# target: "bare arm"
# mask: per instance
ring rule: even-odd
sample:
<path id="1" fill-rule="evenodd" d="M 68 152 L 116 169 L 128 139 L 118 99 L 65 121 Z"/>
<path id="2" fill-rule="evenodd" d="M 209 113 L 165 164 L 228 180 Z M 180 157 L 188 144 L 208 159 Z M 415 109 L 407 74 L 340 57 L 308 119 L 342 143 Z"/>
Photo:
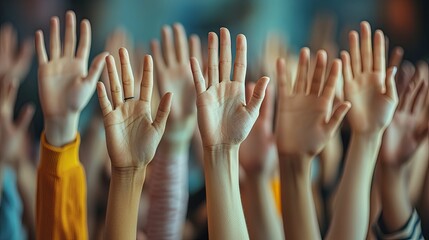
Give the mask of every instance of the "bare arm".
<path id="1" fill-rule="evenodd" d="M 206 82 L 196 58 L 191 58 L 191 64 L 197 97 L 197 109 L 198 123 L 204 149 L 204 167 L 206 184 L 209 237 L 215 239 L 249 239 L 240 198 L 238 169 L 238 153 L 241 142 L 246 138 L 257 118 L 269 79 L 261 78 L 256 85 L 250 101 L 246 102 L 244 87 L 246 68 L 247 41 L 244 35 L 238 35 L 233 77 L 231 81 L 231 41 L 229 31 L 225 28 L 220 29 L 220 60 L 218 60 L 218 37 L 214 32 L 209 33 L 208 81 Z"/>
<path id="2" fill-rule="evenodd" d="M 391 120 L 398 101 L 394 79 L 396 68 L 389 70 L 386 75 L 385 58 L 385 45 L 383 33 L 377 29 L 374 39 L 374 52 L 372 49 L 371 30 L 368 22 L 362 22 L 360 44 L 358 33 L 354 31 L 349 34 L 352 61 L 347 53 L 342 51 L 345 99 L 351 102 L 352 106 L 348 116 L 352 132 L 351 140 L 347 154 L 344 172 L 334 201 L 336 206 L 328 233 L 327 239 L 364 239 L 367 234 L 367 228 L 369 220 L 369 211 L 371 182 L 383 132 Z"/>

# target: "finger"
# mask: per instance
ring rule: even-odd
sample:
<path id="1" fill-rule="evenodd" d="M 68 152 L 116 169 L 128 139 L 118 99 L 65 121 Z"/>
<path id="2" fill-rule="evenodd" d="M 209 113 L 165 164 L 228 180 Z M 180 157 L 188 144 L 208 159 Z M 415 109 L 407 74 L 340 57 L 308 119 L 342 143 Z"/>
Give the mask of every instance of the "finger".
<path id="1" fill-rule="evenodd" d="M 353 74 L 353 76 L 355 76 L 360 73 L 362 72 L 361 61 L 361 53 L 359 43 L 359 34 L 355 31 L 351 31 L 349 35 L 350 54 L 351 58 L 351 63 Z"/>
<path id="2" fill-rule="evenodd" d="M 283 58 L 278 58 L 277 61 L 276 66 L 277 82 L 279 94 L 281 96 L 288 96 L 292 94 L 293 92 L 293 88 L 292 84 L 291 79 L 287 77 L 287 72 L 285 59 Z"/>
<path id="3" fill-rule="evenodd" d="M 76 17 L 74 12 L 72 11 L 67 11 L 66 15 L 65 28 L 64 50 L 64 56 L 69 57 L 74 57 L 75 52 L 76 40 Z"/>
<path id="4" fill-rule="evenodd" d="M 155 69 L 159 75 L 166 67 L 166 65 L 163 58 L 161 48 L 159 43 L 157 40 L 153 40 L 151 43 L 151 48 L 154 59 L 155 67 Z"/>
<path id="5" fill-rule="evenodd" d="M 127 100 L 134 97 L 133 95 L 134 93 L 134 78 L 129 58 L 128 51 L 124 48 L 120 48 L 119 52 L 121 65 L 121 73 L 122 83 L 124 94 L 124 98 Z"/>
<path id="6" fill-rule="evenodd" d="M 101 110 L 103 115 L 103 117 L 109 114 L 113 109 L 111 104 L 108 98 L 105 86 L 104 85 L 102 82 L 98 82 L 97 85 L 97 93 Z"/>
<path id="7" fill-rule="evenodd" d="M 60 32 L 59 21 L 58 17 L 54 16 L 56 17 L 52 17 L 50 21 L 50 59 L 58 59 L 60 56 L 61 47 L 60 36 Z"/>
<path id="8" fill-rule="evenodd" d="M 253 82 L 249 82 L 248 84 L 247 82 L 245 89 L 246 105 L 248 104 L 250 100 L 254 89 L 256 84 Z"/>
<path id="9" fill-rule="evenodd" d="M 363 71 L 372 71 L 373 69 L 373 56 L 372 49 L 371 32 L 371 28 L 368 22 L 364 21 L 361 24 L 361 45 L 362 67 Z"/>
<path id="10" fill-rule="evenodd" d="M 307 89 L 306 84 L 307 86 L 308 72 L 309 66 L 310 50 L 307 48 L 302 48 L 300 53 L 298 70 L 294 90 L 295 93 L 300 94 L 305 94 Z"/>
<path id="11" fill-rule="evenodd" d="M 192 57 L 191 60 L 191 66 L 194 82 L 195 87 L 197 96 L 206 91 L 206 87 L 204 78 L 200 67 L 198 61 L 195 57 Z"/>
<path id="12" fill-rule="evenodd" d="M 174 40 L 177 60 L 178 62 L 188 64 L 189 58 L 189 52 L 186 34 L 185 30 L 182 24 L 178 23 L 177 23 L 173 25 L 174 36 Z"/>
<path id="13" fill-rule="evenodd" d="M 11 47 L 12 41 L 13 43 L 12 36 L 13 28 L 11 24 L 10 23 L 6 23 L 6 24 L 1 25 L 0 34 L 0 52 L 3 56 L 3 54 L 6 56 L 11 57 L 13 54 Z"/>
<path id="14" fill-rule="evenodd" d="M 257 82 L 254 88 L 252 96 L 248 103 L 246 107 L 247 111 L 251 114 L 259 114 L 259 110 L 264 99 L 266 90 L 269 82 L 271 80 L 267 77 L 261 77 Z"/>
<path id="15" fill-rule="evenodd" d="M 236 81 L 244 83 L 246 77 L 247 61 L 247 42 L 246 38 L 243 34 L 239 34 L 237 37 L 236 42 L 236 54 L 234 62 L 233 80 Z"/>
<path id="16" fill-rule="evenodd" d="M 389 67 L 393 67 L 394 66 L 399 67 L 401 64 L 403 58 L 404 52 L 403 48 L 401 47 L 395 47 L 392 51 L 389 61 Z"/>
<path id="17" fill-rule="evenodd" d="M 352 70 L 351 66 L 351 62 L 349 53 L 346 51 L 342 51 L 341 54 L 342 65 L 343 67 L 342 69 L 344 81 L 351 81 L 353 78 Z"/>
<path id="18" fill-rule="evenodd" d="M 27 104 L 21 111 L 17 120 L 17 127 L 24 131 L 27 131 L 28 128 L 34 115 L 35 109 L 35 107 L 31 104 Z"/>
<path id="19" fill-rule="evenodd" d="M 374 71 L 382 71 L 384 72 L 386 68 L 385 49 L 385 40 L 383 32 L 380 30 L 376 30 L 374 37 Z"/>
<path id="20" fill-rule="evenodd" d="M 231 52 L 231 39 L 229 30 L 226 28 L 221 28 L 220 31 L 220 61 L 219 66 L 220 76 L 220 81 L 227 80 L 229 81 L 231 78 L 231 64 L 232 59 Z"/>
<path id="21" fill-rule="evenodd" d="M 260 118 L 261 116 L 264 120 L 265 119 L 271 123 L 273 122 L 274 110 L 274 99 L 275 95 L 273 94 L 274 90 L 273 88 L 273 84 L 269 84 L 265 92 L 265 96 L 261 106 L 260 113 Z"/>
<path id="22" fill-rule="evenodd" d="M 219 74 L 218 63 L 219 65 L 218 56 L 218 37 L 216 33 L 212 32 L 211 31 L 208 35 L 208 87 L 209 87 L 218 83 L 219 83 Z"/>
<path id="23" fill-rule="evenodd" d="M 191 57 L 195 57 L 201 65 L 203 64 L 202 51 L 201 45 L 201 41 L 198 35 L 191 35 L 189 40 L 190 50 L 190 55 Z"/>
<path id="24" fill-rule="evenodd" d="M 332 102 L 335 96 L 335 87 L 337 82 L 340 77 L 342 65 L 340 60 L 339 59 L 335 59 L 331 67 L 328 78 L 324 87 L 323 86 L 322 95 L 323 97 L 329 99 L 329 102 Z"/>
<path id="25" fill-rule="evenodd" d="M 331 117 L 327 123 L 327 126 L 330 132 L 335 132 L 339 127 L 345 116 L 351 107 L 351 103 L 349 102 L 343 102 L 335 109 Z"/>
<path id="26" fill-rule="evenodd" d="M 398 99 L 398 98 L 395 81 L 395 76 L 397 72 L 397 68 L 395 67 L 391 67 L 393 68 L 389 68 L 387 72 L 385 81 L 386 89 L 386 93 L 384 93 L 392 99 L 392 100 L 397 101 Z"/>
<path id="27" fill-rule="evenodd" d="M 114 58 L 112 55 L 110 55 L 106 57 L 106 61 L 109 78 L 111 93 L 112 100 L 113 104 L 113 108 L 115 109 L 123 103 L 122 89 L 121 88 L 120 82 L 117 71 Z"/>
<path id="28" fill-rule="evenodd" d="M 316 64 L 314 72 L 312 81 L 311 82 L 310 94 L 314 95 L 319 96 L 319 94 L 325 78 L 325 74 L 327 62 L 327 56 L 326 51 L 322 50 L 317 53 L 316 60 Z"/>
<path id="29" fill-rule="evenodd" d="M 99 79 L 103 70 L 103 69 L 105 62 L 104 60 L 108 54 L 107 52 L 103 52 L 96 56 L 92 62 L 92 63 L 88 72 L 88 74 L 85 79 L 85 81 L 89 81 L 94 83 L 95 84 Z"/>
<path id="30" fill-rule="evenodd" d="M 162 98 L 158 107 L 158 109 L 153 125 L 158 131 L 159 133 L 163 133 L 164 132 L 166 123 L 170 112 L 172 99 L 172 93 L 168 92 Z"/>
<path id="31" fill-rule="evenodd" d="M 162 42 L 162 52 L 167 66 L 171 66 L 175 64 L 177 61 L 175 55 L 174 45 L 173 40 L 172 31 L 170 26 L 164 26 L 162 29 L 161 44 Z"/>
<path id="32" fill-rule="evenodd" d="M 143 69 L 143 75 L 140 88 L 140 100 L 147 102 L 150 102 L 152 98 L 153 86 L 153 61 L 151 56 L 147 54 L 144 58 Z"/>
<path id="33" fill-rule="evenodd" d="M 81 21 L 80 28 L 80 35 L 79 44 L 76 56 L 78 58 L 88 61 L 90 51 L 91 43 L 91 27 L 90 22 L 86 19 L 85 19 Z"/>
<path id="34" fill-rule="evenodd" d="M 412 103 L 411 112 L 412 113 L 418 112 L 422 110 L 424 103 L 426 99 L 427 93 L 427 86 L 428 88 L 426 81 L 422 80 L 421 80 L 418 86 L 414 89 L 415 94 L 413 94 L 414 99 L 413 99 Z"/>
<path id="35" fill-rule="evenodd" d="M 35 46 L 37 54 L 39 65 L 47 63 L 48 59 L 45 47 L 45 45 L 43 33 L 41 30 L 37 30 L 35 34 Z"/>
<path id="36" fill-rule="evenodd" d="M 32 41 L 30 40 L 26 40 L 22 46 L 17 59 L 16 65 L 19 70 L 21 75 L 23 76 L 26 75 L 29 69 L 32 59 L 33 54 L 33 50 Z"/>

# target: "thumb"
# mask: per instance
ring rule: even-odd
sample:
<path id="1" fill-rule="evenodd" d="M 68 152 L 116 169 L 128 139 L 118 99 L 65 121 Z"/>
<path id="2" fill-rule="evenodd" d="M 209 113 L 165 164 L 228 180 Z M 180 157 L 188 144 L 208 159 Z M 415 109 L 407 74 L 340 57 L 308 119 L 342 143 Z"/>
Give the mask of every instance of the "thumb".
<path id="1" fill-rule="evenodd" d="M 20 112 L 17 122 L 17 125 L 19 129 L 26 131 L 33 117 L 35 111 L 35 107 L 31 104 L 28 104 L 24 106 L 24 107 Z"/>
<path id="2" fill-rule="evenodd" d="M 173 93 L 167 92 L 162 98 L 158 107 L 158 110 L 155 119 L 153 123 L 154 127 L 161 133 L 163 133 L 165 129 L 166 123 L 171 109 L 172 97 Z"/>
<path id="3" fill-rule="evenodd" d="M 333 132 L 334 131 L 337 129 L 343 120 L 345 116 L 351 107 L 351 103 L 349 102 L 344 102 L 340 104 L 336 107 L 336 108 L 327 124 L 328 129 Z"/>
<path id="4" fill-rule="evenodd" d="M 92 63 L 87 76 L 85 79 L 85 80 L 90 81 L 90 82 L 95 84 L 98 80 L 99 79 L 103 69 L 105 62 L 105 58 L 106 58 L 108 54 L 107 52 L 102 52 L 104 53 L 101 53 L 95 57 Z"/>
<path id="5" fill-rule="evenodd" d="M 252 113 L 257 112 L 259 112 L 259 110 L 264 99 L 266 90 L 269 82 L 271 80 L 267 77 L 261 77 L 257 82 L 254 88 L 253 93 L 246 107 L 248 112 Z"/>

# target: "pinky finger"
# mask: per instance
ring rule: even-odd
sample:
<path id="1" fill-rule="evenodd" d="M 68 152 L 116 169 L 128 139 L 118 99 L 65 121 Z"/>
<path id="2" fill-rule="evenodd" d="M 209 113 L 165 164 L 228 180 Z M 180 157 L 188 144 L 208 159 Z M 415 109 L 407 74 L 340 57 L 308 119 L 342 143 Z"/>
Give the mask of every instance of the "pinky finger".
<path id="1" fill-rule="evenodd" d="M 160 134 L 164 132 L 166 123 L 170 112 L 172 100 L 172 95 L 174 95 L 170 92 L 167 92 L 162 98 L 158 107 L 158 109 L 153 125 L 157 130 Z"/>
<path id="2" fill-rule="evenodd" d="M 103 116 L 105 116 L 109 114 L 113 109 L 111 104 L 108 98 L 104 84 L 102 82 L 98 82 L 97 85 L 97 91 L 100 107 L 102 111 Z"/>
<path id="3" fill-rule="evenodd" d="M 327 126 L 330 132 L 335 132 L 336 128 L 337 130 L 339 126 L 343 120 L 345 116 L 351 107 L 351 103 L 349 102 L 343 102 L 336 108 L 332 115 L 327 124 Z"/>

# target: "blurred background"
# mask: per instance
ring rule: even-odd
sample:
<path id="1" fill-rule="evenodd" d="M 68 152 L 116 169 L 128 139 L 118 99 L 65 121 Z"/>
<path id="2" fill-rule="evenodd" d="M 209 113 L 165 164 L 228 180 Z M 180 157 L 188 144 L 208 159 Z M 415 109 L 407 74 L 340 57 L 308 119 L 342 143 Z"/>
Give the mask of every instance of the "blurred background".
<path id="1" fill-rule="evenodd" d="M 35 31 L 41 28 L 48 37 L 50 17 L 56 16 L 60 17 L 62 32 L 66 10 L 74 10 L 78 21 L 84 18 L 90 19 L 92 27 L 92 38 L 91 57 L 104 51 L 106 39 L 118 27 L 125 29 L 132 37 L 136 45 L 143 46 L 146 53 L 150 53 L 149 42 L 155 38 L 159 38 L 162 25 L 178 22 L 183 24 L 188 34 L 198 34 L 205 45 L 209 31 L 218 32 L 220 27 L 228 27 L 232 36 L 242 33 L 246 35 L 248 42 L 248 72 L 258 73 L 268 35 L 273 33 L 278 36 L 286 43 L 289 52 L 298 52 L 299 48 L 309 45 L 314 53 L 318 48 L 333 47 L 327 51 L 333 57 L 338 57 L 339 50 L 347 49 L 347 34 L 351 29 L 359 30 L 359 23 L 363 20 L 370 21 L 373 30 L 382 28 L 389 40 L 389 47 L 402 46 L 405 52 L 404 58 L 413 62 L 420 60 L 428 60 L 429 52 L 429 0 L 261 0 L 107 0 L 0 0 L 0 24 L 10 22 L 17 29 L 20 41 L 33 37 Z M 37 88 L 37 63 L 35 56 L 30 73 L 20 88 L 15 108 L 17 113 L 25 103 L 33 103 L 36 107 L 36 113 L 30 127 L 31 137 L 35 143 L 39 141 L 43 126 L 42 112 L 40 107 Z M 191 160 L 189 171 L 190 208 L 196 208 L 205 198 L 203 175 L 195 159 Z M 95 95 L 82 115 L 80 123 L 80 132 L 85 133 L 89 128 L 91 120 L 99 108 L 97 98 Z M 96 210 L 102 213 L 105 209 L 105 200 L 107 199 L 108 177 L 106 177 L 103 194 Z M 38 158 L 38 144 L 32 145 L 34 159 Z M 188 214 L 193 211 L 188 209 Z M 194 239 L 206 239 L 203 237 Z"/>
<path id="2" fill-rule="evenodd" d="M 229 27 L 232 36 L 242 32 L 247 36 L 249 47 L 248 62 L 253 63 L 262 52 L 264 41 L 268 33 L 277 32 L 287 43 L 289 48 L 295 51 L 301 47 L 311 45 L 311 34 L 321 17 L 330 19 L 332 26 L 331 34 L 340 49 L 347 49 L 347 34 L 350 29 L 359 29 L 359 21 L 368 20 L 374 28 L 381 28 L 389 38 L 390 48 L 399 45 L 405 49 L 405 58 L 413 62 L 428 57 L 429 36 L 429 0 L 362 0 L 358 1 L 346 0 L 191 0 L 72 0 L 0 0 L 0 23 L 11 22 L 17 29 L 21 40 L 25 38 L 31 38 L 37 29 L 48 30 L 50 16 L 60 16 L 60 21 L 64 19 L 65 11 L 70 9 L 75 11 L 78 19 L 86 18 L 91 21 L 93 37 L 91 53 L 95 54 L 103 51 L 105 38 L 117 27 L 124 27 L 134 38 L 135 42 L 142 43 L 146 51 L 149 52 L 148 44 L 151 39 L 160 37 L 160 28 L 165 24 L 180 22 L 185 26 L 188 34 L 196 33 L 205 43 L 208 31 L 217 31 L 221 26 Z M 32 102 L 36 104 L 37 110 L 32 129 L 36 139 L 40 135 L 42 128 L 41 110 L 38 103 L 36 63 L 34 59 L 32 70 L 20 90 L 16 108 L 20 108 L 24 102 Z M 82 128 L 86 125 L 88 116 L 92 108 L 97 107 L 97 101 L 92 101 L 81 122 Z"/>

